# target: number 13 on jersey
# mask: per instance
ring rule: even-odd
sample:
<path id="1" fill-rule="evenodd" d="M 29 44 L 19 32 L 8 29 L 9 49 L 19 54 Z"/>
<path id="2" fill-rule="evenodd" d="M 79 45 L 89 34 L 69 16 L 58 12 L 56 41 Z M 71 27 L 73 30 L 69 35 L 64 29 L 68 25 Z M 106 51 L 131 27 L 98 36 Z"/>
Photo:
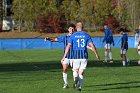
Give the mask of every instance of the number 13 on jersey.
<path id="1" fill-rule="evenodd" d="M 85 39 L 77 39 L 77 42 L 76 40 L 78 47 L 79 48 L 84 48 L 85 46 Z"/>

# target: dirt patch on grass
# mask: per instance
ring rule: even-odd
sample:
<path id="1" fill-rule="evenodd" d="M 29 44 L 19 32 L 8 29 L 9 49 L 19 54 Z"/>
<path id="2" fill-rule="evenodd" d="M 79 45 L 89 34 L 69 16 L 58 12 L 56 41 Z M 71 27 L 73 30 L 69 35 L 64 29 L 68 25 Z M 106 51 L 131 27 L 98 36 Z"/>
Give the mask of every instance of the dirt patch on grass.
<path id="1" fill-rule="evenodd" d="M 47 33 L 33 32 L 21 32 L 15 31 L 11 31 L 9 32 L 0 32 L 0 38 L 39 38 L 52 37 L 57 37 L 63 34 L 66 34 L 64 33 Z M 105 36 L 104 35 L 104 33 L 102 32 L 86 32 L 91 35 L 91 37 Z M 129 32 L 128 35 L 133 35 L 133 32 Z"/>
<path id="2" fill-rule="evenodd" d="M 12 31 L 10 32 L 0 32 L 0 38 L 39 38 L 52 37 L 56 37 L 60 35 L 62 34 L 56 33 L 58 34 L 54 33 L 47 33 L 33 32 L 20 32 Z"/>

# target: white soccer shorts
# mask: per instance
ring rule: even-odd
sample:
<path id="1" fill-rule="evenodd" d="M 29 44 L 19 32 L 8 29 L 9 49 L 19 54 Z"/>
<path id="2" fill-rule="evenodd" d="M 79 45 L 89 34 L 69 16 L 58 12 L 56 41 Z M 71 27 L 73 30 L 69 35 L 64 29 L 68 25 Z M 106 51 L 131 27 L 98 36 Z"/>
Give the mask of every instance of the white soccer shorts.
<path id="1" fill-rule="evenodd" d="M 120 53 L 121 54 L 126 54 L 127 50 L 125 49 L 122 50 L 121 48 Z"/>
<path id="2" fill-rule="evenodd" d="M 140 44 L 138 47 L 138 53 L 140 56 Z"/>
<path id="3" fill-rule="evenodd" d="M 105 44 L 105 49 L 111 49 L 111 45 L 108 43 Z"/>
<path id="4" fill-rule="evenodd" d="M 84 70 L 86 69 L 87 63 L 87 59 L 73 59 L 73 70 L 78 70 L 78 69 L 83 71 Z"/>
<path id="5" fill-rule="evenodd" d="M 65 58 L 63 62 L 62 63 L 62 64 L 66 64 L 68 67 L 69 63 L 72 68 L 73 63 L 73 60 L 71 59 Z"/>

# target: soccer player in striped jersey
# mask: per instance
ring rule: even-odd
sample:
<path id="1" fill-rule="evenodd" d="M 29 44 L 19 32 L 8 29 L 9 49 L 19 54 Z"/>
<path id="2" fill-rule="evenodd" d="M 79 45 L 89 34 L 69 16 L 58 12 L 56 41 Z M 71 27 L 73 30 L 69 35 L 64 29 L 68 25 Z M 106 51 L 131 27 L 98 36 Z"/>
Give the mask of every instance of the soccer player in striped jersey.
<path id="1" fill-rule="evenodd" d="M 127 59 L 126 55 L 128 48 L 128 37 L 126 33 L 125 33 L 121 30 L 120 29 L 119 34 L 122 35 L 121 40 L 121 48 L 120 52 L 122 60 L 122 65 L 125 66 L 126 66 L 126 62 L 128 66 L 128 57 Z"/>
<path id="2" fill-rule="evenodd" d="M 88 54 L 87 49 L 87 45 L 91 45 L 90 46 L 93 50 L 97 58 L 100 59 L 97 51 L 96 48 L 92 42 L 92 40 L 90 36 L 90 35 L 83 31 L 82 30 L 82 26 L 83 28 L 82 22 L 77 22 L 76 26 L 77 32 L 76 32 L 70 36 L 69 41 L 68 39 L 68 44 L 65 51 L 64 55 L 61 61 L 62 62 L 64 61 L 66 56 L 69 51 L 69 50 L 72 45 L 73 55 L 73 72 L 74 82 L 74 86 L 75 88 L 78 82 L 78 90 L 81 91 L 83 79 L 83 73 L 86 68 L 87 64 Z"/>
<path id="3" fill-rule="evenodd" d="M 65 53 L 65 49 L 67 45 L 68 40 L 71 35 L 74 31 L 75 29 L 75 25 L 74 24 L 70 24 L 68 27 L 68 34 L 65 34 L 60 36 L 56 38 L 48 38 L 50 37 L 45 38 L 45 40 L 49 40 L 55 42 L 59 42 L 64 44 L 64 51 Z M 72 66 L 72 50 L 71 52 L 72 48 L 71 50 L 72 47 L 70 47 L 70 50 L 66 56 L 63 62 L 60 63 L 62 63 L 63 71 L 63 78 L 64 84 L 63 88 L 68 88 L 67 72 L 67 68 L 69 64 Z"/>
<path id="4" fill-rule="evenodd" d="M 114 47 L 114 42 L 112 32 L 108 26 L 108 25 L 105 24 L 104 27 L 105 31 L 105 35 L 103 41 L 102 40 L 103 43 L 106 42 L 105 47 L 105 58 L 104 62 L 107 62 L 108 60 L 108 54 L 110 58 L 110 63 L 114 62 L 113 61 L 112 53 L 111 49 L 111 45 L 112 43 Z"/>

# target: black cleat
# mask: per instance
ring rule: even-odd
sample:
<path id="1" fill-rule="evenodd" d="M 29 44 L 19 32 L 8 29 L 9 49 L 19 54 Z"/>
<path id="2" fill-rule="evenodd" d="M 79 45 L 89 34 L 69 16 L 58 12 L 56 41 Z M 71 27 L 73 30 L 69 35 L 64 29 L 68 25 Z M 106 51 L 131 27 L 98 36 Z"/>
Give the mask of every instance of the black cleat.
<path id="1" fill-rule="evenodd" d="M 81 92 L 81 88 L 77 88 L 79 89 L 77 90 Z"/>

